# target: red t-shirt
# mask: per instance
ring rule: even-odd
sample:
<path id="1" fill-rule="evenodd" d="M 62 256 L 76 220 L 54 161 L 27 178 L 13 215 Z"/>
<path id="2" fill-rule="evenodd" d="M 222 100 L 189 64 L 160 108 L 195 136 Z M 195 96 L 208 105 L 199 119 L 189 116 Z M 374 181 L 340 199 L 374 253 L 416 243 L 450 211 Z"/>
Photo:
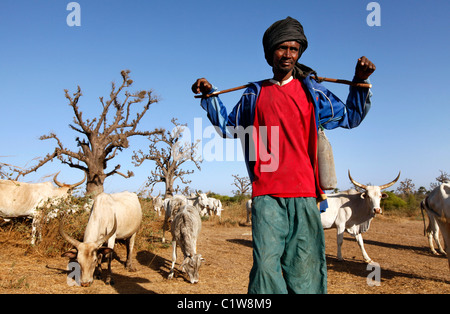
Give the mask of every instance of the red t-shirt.
<path id="1" fill-rule="evenodd" d="M 297 79 L 293 79 L 281 86 L 270 81 L 264 82 L 256 103 L 253 138 L 255 145 L 256 160 L 254 168 L 254 179 L 252 185 L 252 196 L 269 195 L 281 197 L 317 197 L 316 183 L 317 173 L 316 167 L 317 151 L 317 132 L 315 123 L 314 106 L 306 94 L 302 82 Z"/>

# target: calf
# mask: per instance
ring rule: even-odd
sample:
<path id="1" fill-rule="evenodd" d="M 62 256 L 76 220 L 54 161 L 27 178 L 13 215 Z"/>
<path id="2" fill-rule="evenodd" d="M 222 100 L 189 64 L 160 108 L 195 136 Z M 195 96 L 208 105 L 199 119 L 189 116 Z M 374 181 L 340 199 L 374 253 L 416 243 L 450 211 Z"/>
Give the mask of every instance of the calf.
<path id="1" fill-rule="evenodd" d="M 182 270 L 188 274 L 190 283 L 196 283 L 199 279 L 199 268 L 204 260 L 199 253 L 197 255 L 197 242 L 201 227 L 201 219 L 198 212 L 198 209 L 191 205 L 184 205 L 175 216 L 172 222 L 171 227 L 173 252 L 172 257 L 172 266 L 167 279 L 172 279 L 174 274 L 174 268 L 177 256 L 176 253 L 177 245 L 180 246 L 184 259 L 181 265 Z"/>

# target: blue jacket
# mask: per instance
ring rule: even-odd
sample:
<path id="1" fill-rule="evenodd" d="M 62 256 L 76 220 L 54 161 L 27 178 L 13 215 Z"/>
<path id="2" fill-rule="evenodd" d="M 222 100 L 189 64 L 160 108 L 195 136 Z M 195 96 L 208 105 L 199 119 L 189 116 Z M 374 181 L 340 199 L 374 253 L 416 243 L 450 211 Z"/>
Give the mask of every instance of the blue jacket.
<path id="1" fill-rule="evenodd" d="M 370 98 L 372 94 L 368 88 L 349 87 L 349 94 L 345 103 L 321 84 L 316 81 L 309 74 L 303 81 L 313 101 L 317 128 L 332 129 L 339 127 L 346 128 L 353 128 L 358 126 L 362 121 L 368 112 L 371 106 Z M 229 114 L 218 96 L 211 97 L 202 99 L 201 104 L 202 108 L 207 111 L 209 119 L 221 136 L 231 138 L 236 138 L 236 127 L 241 127 L 246 128 L 253 125 L 254 120 L 256 103 L 263 81 L 253 82 L 245 91 L 237 104 Z M 248 149 L 244 149 L 245 159 L 250 179 L 253 181 L 253 168 L 249 156 Z M 354 78 L 353 82 L 363 82 L 368 83 L 368 80 L 364 81 L 359 81 Z M 214 87 L 212 91 L 218 90 Z"/>

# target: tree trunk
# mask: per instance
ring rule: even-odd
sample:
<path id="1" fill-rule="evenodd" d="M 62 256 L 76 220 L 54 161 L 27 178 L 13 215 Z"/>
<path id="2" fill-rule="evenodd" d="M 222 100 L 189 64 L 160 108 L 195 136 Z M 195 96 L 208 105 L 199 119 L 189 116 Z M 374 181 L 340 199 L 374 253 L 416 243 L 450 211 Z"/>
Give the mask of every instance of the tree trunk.
<path id="1" fill-rule="evenodd" d="M 86 195 L 89 195 L 93 197 L 105 191 L 104 190 L 103 184 L 106 177 L 106 175 L 104 174 L 97 175 L 99 174 L 89 175 L 88 173 L 88 176 L 86 188 Z"/>
<path id="2" fill-rule="evenodd" d="M 103 185 L 97 185 L 94 183 L 89 183 L 87 184 L 86 195 L 90 195 L 90 196 L 94 197 L 99 194 L 103 192 L 104 192 L 104 190 Z"/>
<path id="3" fill-rule="evenodd" d="M 174 190 L 173 189 L 173 184 L 174 182 L 173 177 L 167 177 L 165 180 L 165 190 L 166 188 L 165 194 L 165 198 L 170 197 L 174 196 L 173 195 Z"/>

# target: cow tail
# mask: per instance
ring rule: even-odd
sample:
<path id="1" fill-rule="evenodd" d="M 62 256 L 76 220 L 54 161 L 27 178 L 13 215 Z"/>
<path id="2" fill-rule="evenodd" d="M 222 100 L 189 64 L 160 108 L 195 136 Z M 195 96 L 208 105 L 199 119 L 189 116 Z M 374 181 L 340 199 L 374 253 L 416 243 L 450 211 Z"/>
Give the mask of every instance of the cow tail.
<path id="1" fill-rule="evenodd" d="M 424 236 L 426 236 L 426 224 L 425 220 L 424 211 L 426 206 L 426 202 L 427 198 L 425 198 L 420 204 L 421 211 L 424 227 Z"/>

